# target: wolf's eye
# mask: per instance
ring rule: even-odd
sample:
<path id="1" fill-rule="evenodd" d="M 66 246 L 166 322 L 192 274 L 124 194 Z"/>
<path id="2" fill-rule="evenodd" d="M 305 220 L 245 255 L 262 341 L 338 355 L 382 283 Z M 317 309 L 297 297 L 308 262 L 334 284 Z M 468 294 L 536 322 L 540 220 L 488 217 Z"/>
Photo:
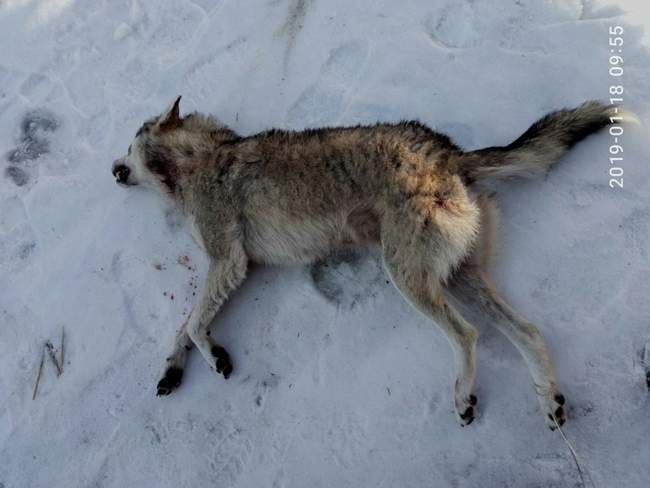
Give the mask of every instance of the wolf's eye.
<path id="1" fill-rule="evenodd" d="M 127 155 L 130 155 L 131 153 L 131 145 L 129 145 Z"/>

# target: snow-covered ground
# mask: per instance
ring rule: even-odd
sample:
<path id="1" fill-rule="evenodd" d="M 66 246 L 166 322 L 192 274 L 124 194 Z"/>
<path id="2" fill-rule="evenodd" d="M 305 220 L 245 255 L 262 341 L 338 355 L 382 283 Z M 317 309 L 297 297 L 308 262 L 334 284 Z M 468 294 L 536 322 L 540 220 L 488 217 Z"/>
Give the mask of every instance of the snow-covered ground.
<path id="1" fill-rule="evenodd" d="M 209 370 L 197 353 L 191 357 L 182 387 L 168 398 L 156 398 L 154 389 L 176 332 L 189 310 L 207 263 L 186 233 L 181 218 L 151 193 L 119 189 L 109 171 L 112 160 L 122 155 L 143 119 L 159 112 L 178 94 L 183 94 L 183 111 L 210 111 L 244 135 L 272 127 L 292 128 L 418 118 L 469 148 L 508 143 L 545 112 L 592 98 L 609 99 L 609 85 L 623 83 L 625 104 L 646 121 L 650 116 L 650 6 L 643 0 L 625 2 L 578 0 L 258 0 L 158 0 L 1 0 L 0 17 L 0 488 L 46 487 L 579 487 L 577 470 L 561 437 L 545 428 L 523 360 L 501 335 L 482 323 L 478 355 L 479 418 L 468 428 L 458 426 L 452 412 L 452 353 L 442 333 L 409 307 L 388 282 L 374 253 L 333 256 L 325 267 L 257 268 L 219 316 L 213 329 L 233 357 L 235 370 L 228 382 Z M 503 215 L 501 252 L 493 273 L 503 293 L 521 312 L 538 323 L 550 347 L 570 409 L 566 431 L 598 487 L 646 488 L 650 479 L 650 404 L 641 354 L 650 340 L 650 150 L 647 126 L 624 128 L 624 190 L 608 186 L 610 136 L 604 132 L 579 145 L 546 179 L 511 184 L 499 198 Z M 36 401 L 31 394 L 45 340 L 59 343 L 62 326 L 67 331 L 64 373 L 59 378 L 47 358 Z M 624 26 L 624 76 L 618 80 L 608 76 L 609 26 Z"/>

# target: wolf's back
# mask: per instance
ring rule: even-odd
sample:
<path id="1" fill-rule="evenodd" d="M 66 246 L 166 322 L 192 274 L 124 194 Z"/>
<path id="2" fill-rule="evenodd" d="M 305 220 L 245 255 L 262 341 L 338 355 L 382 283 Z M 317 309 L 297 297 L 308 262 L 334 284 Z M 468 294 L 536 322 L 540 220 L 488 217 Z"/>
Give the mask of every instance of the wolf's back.
<path id="1" fill-rule="evenodd" d="M 577 143 L 588 136 L 611 124 L 635 120 L 634 115 L 618 107 L 595 101 L 588 101 L 573 109 L 562 109 L 548 114 L 536 122 L 516 140 L 507 146 L 499 147 L 490 147 L 465 153 L 460 158 L 460 170 L 469 183 L 479 183 L 483 180 L 505 180 L 515 177 L 531 177 L 543 174 L 569 150 Z"/>

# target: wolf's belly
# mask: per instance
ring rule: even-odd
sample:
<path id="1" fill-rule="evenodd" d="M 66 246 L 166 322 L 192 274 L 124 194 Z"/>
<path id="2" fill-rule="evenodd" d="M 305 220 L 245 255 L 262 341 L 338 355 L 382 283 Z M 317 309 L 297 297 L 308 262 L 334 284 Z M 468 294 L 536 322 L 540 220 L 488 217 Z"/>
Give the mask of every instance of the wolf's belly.
<path id="1" fill-rule="evenodd" d="M 340 216 L 322 217 L 310 217 L 306 216 L 300 220 L 292 219 L 269 212 L 262 217 L 248 218 L 245 227 L 245 248 L 249 257 L 256 262 L 271 264 L 308 263 L 325 256 L 345 241 L 344 218 Z"/>

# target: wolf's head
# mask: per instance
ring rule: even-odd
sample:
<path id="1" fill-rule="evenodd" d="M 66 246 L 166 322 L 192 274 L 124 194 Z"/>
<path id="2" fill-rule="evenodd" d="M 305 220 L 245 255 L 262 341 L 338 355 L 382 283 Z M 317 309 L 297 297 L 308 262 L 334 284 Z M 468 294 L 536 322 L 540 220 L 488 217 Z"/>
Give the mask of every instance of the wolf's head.
<path id="1" fill-rule="evenodd" d="M 118 184 L 125 187 L 140 185 L 149 187 L 171 196 L 175 195 L 182 177 L 193 172 L 206 161 L 208 155 L 222 142 L 236 138 L 236 134 L 214 118 L 194 113 L 181 118 L 179 110 L 180 95 L 160 116 L 145 121 L 137 132 L 134 139 L 128 148 L 127 154 L 113 162 L 112 171 Z"/>

